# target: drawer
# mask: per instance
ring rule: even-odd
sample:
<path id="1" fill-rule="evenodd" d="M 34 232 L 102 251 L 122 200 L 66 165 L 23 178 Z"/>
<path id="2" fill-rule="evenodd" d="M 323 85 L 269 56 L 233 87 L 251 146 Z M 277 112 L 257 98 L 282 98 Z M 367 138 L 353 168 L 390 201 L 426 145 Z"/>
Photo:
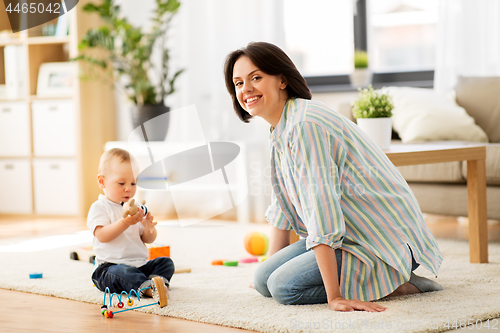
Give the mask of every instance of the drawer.
<path id="1" fill-rule="evenodd" d="M 30 160 L 25 160 L 0 160 L 0 213 L 25 214 L 31 214 L 33 210 L 32 199 L 31 170 Z"/>
<path id="2" fill-rule="evenodd" d="M 29 157 L 31 152 L 31 147 L 30 124 L 28 103 L 20 102 L 2 102 L 0 105 L 0 156 L 20 156 Z"/>
<path id="3" fill-rule="evenodd" d="M 33 151 L 35 156 L 76 156 L 76 116 L 75 105 L 72 100 L 51 100 L 49 101 L 34 101 L 32 104 L 33 130 Z"/>
<path id="4" fill-rule="evenodd" d="M 79 212 L 79 193 L 78 188 L 77 165 L 76 160 L 66 159 L 33 159 L 34 194 L 35 214 L 62 215 L 77 215 Z"/>

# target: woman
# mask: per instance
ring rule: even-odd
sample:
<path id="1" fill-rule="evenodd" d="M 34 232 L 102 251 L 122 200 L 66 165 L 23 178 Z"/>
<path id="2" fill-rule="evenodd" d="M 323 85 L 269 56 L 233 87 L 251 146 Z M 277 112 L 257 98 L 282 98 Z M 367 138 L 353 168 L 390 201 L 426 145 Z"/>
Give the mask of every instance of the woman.
<path id="1" fill-rule="evenodd" d="M 304 304 L 327 303 L 332 310 L 343 311 L 365 310 L 373 312 L 386 310 L 383 306 L 369 302 L 387 296 L 403 295 L 443 289 L 435 282 L 412 273 L 420 264 L 436 275 L 443 258 L 434 238 L 426 226 L 416 200 L 404 179 L 382 151 L 352 122 L 318 102 L 311 100 L 311 93 L 305 81 L 287 55 L 274 44 L 256 42 L 229 54 L 225 63 L 225 81 L 238 117 L 245 122 L 255 116 L 261 117 L 271 125 L 270 141 L 273 192 L 271 204 L 266 213 L 266 218 L 272 226 L 270 256 L 256 271 L 254 285 L 258 292 L 283 304 Z M 290 246 L 289 235 L 292 229 L 302 238 Z"/>

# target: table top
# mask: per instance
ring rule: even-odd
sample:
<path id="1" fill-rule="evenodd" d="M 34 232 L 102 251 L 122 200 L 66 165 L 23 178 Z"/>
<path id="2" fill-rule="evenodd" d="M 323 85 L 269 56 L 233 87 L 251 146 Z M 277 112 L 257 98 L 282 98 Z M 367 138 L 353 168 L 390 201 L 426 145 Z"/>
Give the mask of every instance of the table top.
<path id="1" fill-rule="evenodd" d="M 441 144 L 392 144 L 389 150 L 384 151 L 393 164 L 397 166 L 424 164 L 470 160 L 478 160 L 486 158 L 486 148 L 484 144 L 477 143 L 479 145 Z"/>

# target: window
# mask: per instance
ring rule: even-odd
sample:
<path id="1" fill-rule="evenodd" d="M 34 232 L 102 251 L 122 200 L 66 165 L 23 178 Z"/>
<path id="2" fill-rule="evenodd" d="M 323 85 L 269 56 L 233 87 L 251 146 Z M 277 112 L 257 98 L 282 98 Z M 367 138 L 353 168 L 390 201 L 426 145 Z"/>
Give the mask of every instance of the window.
<path id="1" fill-rule="evenodd" d="M 373 85 L 388 83 L 401 82 L 418 86 L 432 86 L 435 51 L 435 42 L 438 5 L 438 0 L 344 0 L 340 1 L 322 0 L 310 0 L 305 7 L 303 1 L 293 0 L 285 0 L 283 4 L 284 23 L 286 50 L 314 91 L 314 86 L 341 85 L 350 85 L 347 75 L 353 71 L 353 49 L 368 49 L 371 68 L 374 72 Z"/>
<path id="2" fill-rule="evenodd" d="M 436 27 L 438 15 L 438 1 L 432 0 L 423 1 L 405 0 L 379 0 L 368 2 L 368 29 L 371 69 L 375 72 L 416 71 L 433 69 L 435 60 L 435 45 Z"/>
<path id="3" fill-rule="evenodd" d="M 353 39 L 353 19 L 352 2 L 347 0 L 338 1 L 324 0 L 310 0 L 306 3 L 302 0 L 284 0 L 283 5 L 286 51 L 304 76 L 332 75 L 347 74 L 353 70 L 352 60 L 354 48 Z"/>

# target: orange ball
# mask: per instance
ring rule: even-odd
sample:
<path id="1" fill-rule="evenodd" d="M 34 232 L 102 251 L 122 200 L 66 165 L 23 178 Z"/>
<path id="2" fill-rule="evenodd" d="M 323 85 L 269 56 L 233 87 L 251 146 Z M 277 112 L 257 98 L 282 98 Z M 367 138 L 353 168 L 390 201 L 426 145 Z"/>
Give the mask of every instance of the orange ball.
<path id="1" fill-rule="evenodd" d="M 269 244 L 269 240 L 267 235 L 263 233 L 259 232 L 251 232 L 246 235 L 244 242 L 245 247 L 248 253 L 252 255 L 258 256 L 266 254 L 268 250 Z"/>

